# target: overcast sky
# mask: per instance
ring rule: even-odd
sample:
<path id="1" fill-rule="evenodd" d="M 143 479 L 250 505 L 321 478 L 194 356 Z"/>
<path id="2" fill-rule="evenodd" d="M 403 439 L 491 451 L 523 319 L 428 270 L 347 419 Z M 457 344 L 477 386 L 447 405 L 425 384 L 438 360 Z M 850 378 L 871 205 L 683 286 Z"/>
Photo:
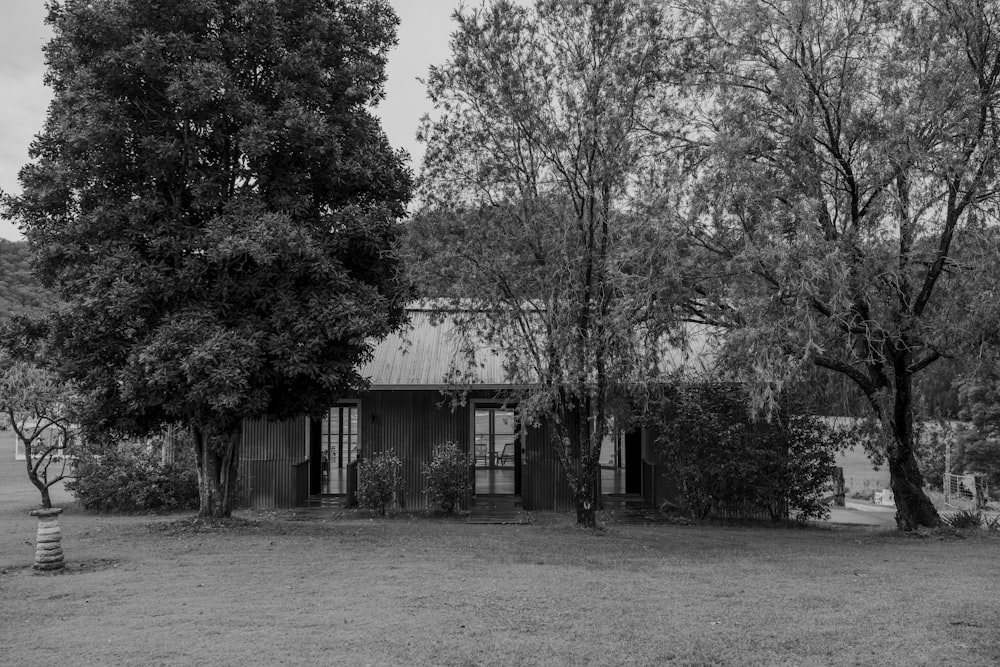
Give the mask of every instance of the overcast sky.
<path id="1" fill-rule="evenodd" d="M 17 175 L 19 169 L 27 160 L 27 149 L 34 135 L 41 129 L 49 98 L 49 91 L 43 84 L 44 66 L 41 49 L 50 34 L 45 25 L 43 0 L 0 0 L 0 91 L 4 91 L 0 98 L 0 189 L 13 193 L 20 191 Z M 387 71 L 386 99 L 378 110 L 391 143 L 411 153 L 415 172 L 423 152 L 415 137 L 420 116 L 431 109 L 423 87 L 416 78 L 425 78 L 429 65 L 443 63 L 448 55 L 448 38 L 453 28 L 450 16 L 461 0 L 390 0 L 400 17 L 399 44 L 390 55 Z M 9 222 L 0 219 L 0 238 L 20 239 L 19 231 Z"/>

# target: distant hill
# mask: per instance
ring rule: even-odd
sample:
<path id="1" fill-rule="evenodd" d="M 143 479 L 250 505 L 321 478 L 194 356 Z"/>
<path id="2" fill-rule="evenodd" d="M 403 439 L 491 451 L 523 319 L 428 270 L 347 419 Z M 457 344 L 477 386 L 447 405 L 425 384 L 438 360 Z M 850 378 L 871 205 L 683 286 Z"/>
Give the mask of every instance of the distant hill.
<path id="1" fill-rule="evenodd" d="M 54 307 L 57 302 L 56 296 L 50 291 L 44 288 L 32 273 L 30 253 L 26 242 L 17 242 L 0 239 L 0 321 L 12 315 L 40 316 Z"/>

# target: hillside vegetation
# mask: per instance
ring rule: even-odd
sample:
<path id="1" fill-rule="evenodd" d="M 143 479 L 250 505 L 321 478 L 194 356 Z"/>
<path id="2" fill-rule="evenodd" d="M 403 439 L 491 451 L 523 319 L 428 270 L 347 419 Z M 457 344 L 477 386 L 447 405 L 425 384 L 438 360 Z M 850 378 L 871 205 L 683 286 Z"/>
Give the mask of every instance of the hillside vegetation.
<path id="1" fill-rule="evenodd" d="M 27 243 L 0 239 L 0 320 L 15 315 L 39 316 L 54 306 L 56 298 L 50 291 L 44 288 L 32 273 L 30 255 Z"/>

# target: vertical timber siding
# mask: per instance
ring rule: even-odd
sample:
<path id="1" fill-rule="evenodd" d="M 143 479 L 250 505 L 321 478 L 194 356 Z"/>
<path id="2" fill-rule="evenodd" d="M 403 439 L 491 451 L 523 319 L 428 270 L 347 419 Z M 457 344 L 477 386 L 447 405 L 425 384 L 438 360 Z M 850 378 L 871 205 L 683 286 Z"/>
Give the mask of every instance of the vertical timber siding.
<path id="1" fill-rule="evenodd" d="M 468 453 L 471 447 L 471 400 L 453 409 L 438 390 L 378 390 L 364 393 L 361 398 L 359 429 L 362 455 L 369 456 L 385 451 L 393 451 L 403 462 L 404 492 L 403 501 L 406 509 L 426 509 L 424 464 L 429 463 L 434 446 L 450 441 L 456 442 Z M 574 506 L 564 473 L 548 438 L 548 430 L 544 428 L 528 429 L 525 455 L 522 461 L 522 502 L 526 510 L 571 510 Z M 496 399 L 495 392 L 472 392 L 468 398 Z"/>
<path id="2" fill-rule="evenodd" d="M 304 500 L 303 494 L 309 489 L 302 489 L 302 465 L 308 456 L 308 418 L 302 417 L 284 421 L 271 421 L 264 419 L 243 421 L 239 470 L 240 500 L 242 505 L 262 509 L 287 508 L 296 506 Z"/>
<path id="3" fill-rule="evenodd" d="M 642 427 L 642 497 L 648 503 L 654 506 L 660 506 L 666 503 L 676 506 L 682 505 L 682 500 L 679 480 L 671 472 L 661 458 L 657 450 L 656 441 L 658 434 L 655 430 L 649 427 Z"/>
<path id="4" fill-rule="evenodd" d="M 411 390 L 370 391 L 362 395 L 359 426 L 362 455 L 367 457 L 385 451 L 393 451 L 403 462 L 404 492 L 403 505 L 408 509 L 426 508 L 425 485 L 422 467 L 429 462 L 434 446 L 449 441 L 457 442 L 464 451 L 469 452 L 469 410 L 467 406 L 457 407 L 454 412 L 438 390 Z"/>
<path id="5" fill-rule="evenodd" d="M 466 453 L 470 452 L 472 429 L 471 401 L 452 409 L 447 398 L 437 390 L 370 390 L 359 396 L 359 442 L 361 455 L 366 458 L 387 450 L 395 453 L 403 463 L 404 492 L 401 505 L 410 510 L 426 508 L 424 465 L 429 462 L 434 447 L 448 441 L 456 442 Z M 286 421 L 249 420 L 244 422 L 239 467 L 241 504 L 260 509 L 290 508 L 303 503 L 308 490 L 309 419 L 302 417 Z M 572 510 L 575 505 L 560 464 L 549 438 L 549 429 L 542 427 L 528 429 L 522 461 L 522 502 L 526 510 Z M 469 397 L 496 400 L 495 392 L 472 392 Z"/>
<path id="6" fill-rule="evenodd" d="M 567 511 L 575 509 L 575 504 L 560 462 L 550 438 L 550 429 L 544 425 L 539 428 L 529 428 L 527 432 L 526 453 L 522 475 L 522 500 L 524 508 L 529 511 L 548 510 Z"/>

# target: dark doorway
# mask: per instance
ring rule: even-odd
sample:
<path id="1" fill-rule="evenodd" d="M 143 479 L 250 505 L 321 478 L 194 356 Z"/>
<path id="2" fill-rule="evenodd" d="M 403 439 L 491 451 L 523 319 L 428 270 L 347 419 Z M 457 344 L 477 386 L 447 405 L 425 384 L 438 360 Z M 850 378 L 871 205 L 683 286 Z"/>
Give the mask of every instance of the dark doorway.
<path id="1" fill-rule="evenodd" d="M 310 419 L 310 425 L 309 448 L 309 460 L 312 462 L 317 462 L 321 460 L 322 456 L 321 438 L 322 428 L 322 420 L 318 419 Z M 309 476 L 309 495 L 317 495 L 321 493 L 322 475 L 322 469 L 320 465 L 310 465 Z"/>
<path id="2" fill-rule="evenodd" d="M 624 440 L 625 494 L 640 494 L 642 490 L 642 433 L 640 429 L 625 432 Z"/>

